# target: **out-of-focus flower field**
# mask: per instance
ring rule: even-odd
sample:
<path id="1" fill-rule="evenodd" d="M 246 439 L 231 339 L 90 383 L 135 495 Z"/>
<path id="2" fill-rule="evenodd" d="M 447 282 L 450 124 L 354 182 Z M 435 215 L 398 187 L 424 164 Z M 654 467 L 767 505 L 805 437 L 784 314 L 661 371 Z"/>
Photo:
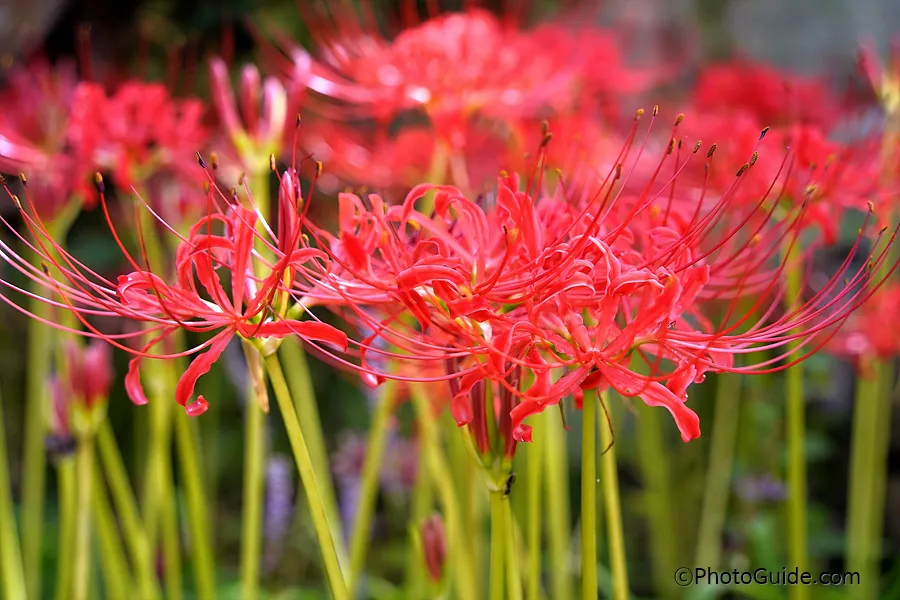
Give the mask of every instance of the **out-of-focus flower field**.
<path id="1" fill-rule="evenodd" d="M 117 4 L 36 0 L 0 8 L 0 589 L 9 600 L 422 599 L 502 600 L 641 599 L 900 600 L 900 457 L 896 358 L 900 352 L 900 14 L 873 1 L 850 4 L 626 1 L 486 2 L 326 0 Z"/>

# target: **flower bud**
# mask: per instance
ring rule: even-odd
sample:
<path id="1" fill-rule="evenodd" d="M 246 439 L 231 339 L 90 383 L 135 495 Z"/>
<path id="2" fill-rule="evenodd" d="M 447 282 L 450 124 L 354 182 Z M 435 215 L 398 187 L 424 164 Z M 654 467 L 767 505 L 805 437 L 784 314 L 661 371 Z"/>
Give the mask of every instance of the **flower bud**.
<path id="1" fill-rule="evenodd" d="M 447 549 L 446 538 L 443 521 L 440 515 L 434 514 L 422 523 L 421 528 L 422 547 L 424 558 L 429 574 L 433 581 L 438 582 L 442 581 L 444 567 L 447 555 Z"/>
<path id="2" fill-rule="evenodd" d="M 82 392 L 84 401 L 88 408 L 92 407 L 99 401 L 105 400 L 108 396 L 113 381 L 112 358 L 109 344 L 99 341 L 95 341 L 88 344 L 83 351 Z"/>
<path id="3" fill-rule="evenodd" d="M 227 65 L 219 58 L 214 58 L 209 65 L 211 93 L 214 105 L 243 170 L 255 172 L 271 153 L 278 151 L 288 124 L 289 104 L 288 94 L 281 82 L 274 78 L 262 79 L 257 68 L 252 65 L 245 65 L 241 71 L 236 100 Z"/>

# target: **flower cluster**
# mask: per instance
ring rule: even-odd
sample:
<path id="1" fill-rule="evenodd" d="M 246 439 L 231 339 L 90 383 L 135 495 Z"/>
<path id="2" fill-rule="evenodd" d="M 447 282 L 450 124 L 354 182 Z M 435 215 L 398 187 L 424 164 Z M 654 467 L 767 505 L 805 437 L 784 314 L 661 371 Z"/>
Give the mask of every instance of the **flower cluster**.
<path id="1" fill-rule="evenodd" d="M 389 375 L 372 366 L 373 352 L 395 361 L 444 362 L 453 395 L 450 409 L 459 424 L 478 424 L 473 433 L 479 451 L 491 451 L 483 414 L 495 405 L 508 457 L 517 441 L 531 440 L 526 418 L 586 388 L 611 387 L 624 396 L 639 396 L 649 405 L 665 407 L 673 416 L 685 441 L 700 436 L 698 418 L 686 405 L 688 385 L 702 381 L 707 371 L 764 371 L 784 368 L 820 347 L 838 324 L 870 294 L 869 271 L 887 261 L 886 252 L 871 255 L 869 265 L 851 274 L 846 263 L 833 280 L 805 301 L 787 296 L 784 271 L 797 268 L 801 259 L 788 256 L 809 218 L 810 202 L 803 202 L 776 217 L 777 195 L 742 194 L 743 184 L 752 178 L 757 161 L 755 152 L 723 193 L 676 183 L 663 165 L 673 161 L 675 173 L 686 172 L 692 161 L 710 164 L 716 149 L 702 152 L 698 142 L 681 162 L 669 146 L 656 164 L 644 165 L 647 149 L 626 143 L 613 167 L 587 197 L 546 192 L 539 175 L 525 185 L 514 175 L 500 177 L 493 193 L 472 199 L 453 186 L 417 185 L 400 205 L 389 205 L 379 196 L 339 195 L 339 233 L 314 232 L 328 248 L 333 268 L 311 278 L 300 272 L 296 285 L 305 305 L 331 305 L 360 330 L 375 332 L 359 342 L 359 369 L 372 385 Z M 756 347 L 775 351 L 764 364 L 736 366 L 732 358 Z M 416 208 L 427 201 L 434 209 L 428 214 Z M 377 336 L 388 342 L 388 349 L 373 342 Z M 378 308 L 377 317 L 359 306 Z"/>
<path id="2" fill-rule="evenodd" d="M 175 399 L 193 415 L 207 410 L 202 396 L 192 401 L 195 384 L 236 335 L 269 355 L 284 336 L 299 336 L 319 355 L 377 385 L 388 377 L 411 382 L 449 384 L 451 412 L 460 425 L 468 425 L 483 457 L 510 459 L 518 442 L 531 440 L 527 418 L 586 389 L 608 388 L 670 411 L 685 441 L 701 435 L 697 415 L 687 406 L 688 388 L 711 372 L 766 372 L 786 368 L 817 351 L 895 268 L 887 252 L 894 236 L 882 222 L 893 185 L 879 176 L 881 147 L 871 139 L 837 140 L 831 130 L 841 109 L 819 83 L 744 64 L 711 67 L 700 79 L 687 111 L 664 134 L 640 111 L 624 130 L 606 119 L 601 106 L 652 86 L 664 73 L 627 69 L 612 34 L 555 23 L 527 30 L 478 9 L 437 16 L 384 40 L 368 17 L 361 24 L 336 11 L 331 17 L 309 16 L 320 49 L 315 55 L 287 42 L 268 48 L 288 82 L 244 68 L 236 102 L 223 61 L 213 60 L 209 72 L 228 164 L 249 173 L 254 186 L 268 184 L 259 157 L 270 154 L 269 169 L 277 172 L 277 156 L 291 156 L 292 167 L 280 174 L 276 221 L 269 213 L 268 188 L 251 191 L 247 179 L 226 194 L 216 184 L 218 157 L 199 170 L 185 158 L 209 139 L 199 100 L 173 100 L 163 86 L 131 82 L 110 94 L 93 84 L 75 82 L 65 71 L 35 70 L 35 79 L 13 79 L 14 94 L 51 100 L 52 118 L 30 114 L 0 122 L 0 154 L 47 176 L 63 158 L 84 172 L 109 171 L 119 186 L 152 186 L 160 173 L 194 199 L 196 180 L 207 184 L 205 202 L 189 201 L 202 215 L 189 226 L 175 225 L 153 201 L 146 209 L 177 242 L 166 264 L 151 264 L 142 229 L 137 229 L 138 257 L 116 233 L 100 175 L 95 176 L 103 210 L 130 270 L 113 282 L 70 255 L 48 227 L 38 198 L 15 199 L 30 234 L 19 239 L 43 264 L 34 265 L 3 245 L 4 260 L 55 295 L 47 303 L 74 312 L 89 337 L 101 337 L 133 354 L 126 385 L 134 402 L 146 402 L 138 374 L 141 359 L 198 354 L 178 383 Z M 384 194 L 337 194 L 337 231 L 308 216 L 313 191 L 303 197 L 294 144 L 288 142 L 293 109 L 300 104 L 315 116 L 299 143 L 335 168 L 338 180 L 374 186 Z M 807 290 L 805 265 L 817 248 L 834 240 L 848 209 L 865 215 L 852 257 L 864 266 L 854 271 L 849 257 L 826 284 Z M 190 351 L 153 352 L 178 330 L 214 335 Z M 140 332 L 107 334 L 93 323 L 105 315 L 142 323 Z M 342 330 L 318 319 L 310 310 L 324 305 L 343 319 Z M 734 358 L 759 350 L 769 353 L 755 365 Z M 151 336 L 138 350 L 124 343 L 137 335 Z M 412 108 L 425 117 L 423 125 L 402 116 Z M 4 280 L 10 294 L 27 292 Z M 748 80 L 756 94 L 743 93 Z"/>

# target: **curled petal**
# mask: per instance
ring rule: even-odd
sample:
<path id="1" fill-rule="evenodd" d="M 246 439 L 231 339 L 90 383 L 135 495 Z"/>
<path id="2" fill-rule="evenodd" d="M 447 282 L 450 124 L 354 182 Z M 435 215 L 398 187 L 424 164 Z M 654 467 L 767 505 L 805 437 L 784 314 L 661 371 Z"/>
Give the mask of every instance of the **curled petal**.
<path id="1" fill-rule="evenodd" d="M 685 405 L 684 401 L 667 388 L 656 382 L 652 382 L 641 392 L 641 400 L 650 407 L 663 406 L 670 412 L 678 427 L 683 441 L 687 442 L 700 437 L 699 417 Z"/>
<path id="2" fill-rule="evenodd" d="M 137 405 L 146 405 L 148 401 L 141 383 L 140 377 L 139 364 L 142 359 L 141 357 L 135 357 L 129 361 L 129 367 L 124 381 L 127 394 L 133 403 Z"/>
<path id="3" fill-rule="evenodd" d="M 186 408 L 188 414 L 198 415 L 196 403 L 206 403 L 202 398 L 198 398 L 197 402 L 190 405 L 186 404 L 193 394 L 196 383 L 200 376 L 206 374 L 224 351 L 234 334 L 233 330 L 225 330 L 217 335 L 207 351 L 201 354 L 194 359 L 182 375 L 177 384 L 175 392 L 177 402 Z"/>
<path id="4" fill-rule="evenodd" d="M 256 325 L 249 324 L 242 326 L 239 331 L 242 335 L 246 333 L 255 332 L 256 337 L 270 337 L 281 338 L 291 335 L 295 335 L 306 340 L 312 340 L 325 342 L 334 346 L 342 351 L 346 351 L 348 347 L 348 339 L 346 334 L 332 326 L 322 322 L 290 320 L 285 319 Z"/>

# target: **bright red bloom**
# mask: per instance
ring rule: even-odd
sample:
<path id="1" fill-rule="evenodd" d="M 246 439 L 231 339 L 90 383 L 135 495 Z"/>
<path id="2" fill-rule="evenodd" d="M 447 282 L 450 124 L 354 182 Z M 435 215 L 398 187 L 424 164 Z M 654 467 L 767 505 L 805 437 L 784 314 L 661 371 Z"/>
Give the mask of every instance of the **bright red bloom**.
<path id="1" fill-rule="evenodd" d="M 879 203 L 887 200 L 889 189 L 879 181 L 879 141 L 871 137 L 845 143 L 831 139 L 825 131 L 815 125 L 795 125 L 788 127 L 763 127 L 762 122 L 747 112 L 706 112 L 687 116 L 684 129 L 690 139 L 725 140 L 716 149 L 714 158 L 707 168 L 696 164 L 683 178 L 693 185 L 720 194 L 728 192 L 733 187 L 735 166 L 753 161 L 753 169 L 746 172 L 739 190 L 735 190 L 736 202 L 754 206 L 762 197 L 784 204 L 809 203 L 806 225 L 818 227 L 832 243 L 836 238 L 846 210 L 866 211 L 867 202 Z"/>
<path id="2" fill-rule="evenodd" d="M 89 203 L 93 198 L 90 176 L 96 169 L 94 153 L 100 137 L 96 124 L 103 92 L 95 85 L 78 81 L 74 65 L 65 62 L 55 66 L 41 61 L 13 68 L 7 72 L 5 85 L 0 94 L 0 170 L 15 173 L 26 170 L 33 176 L 31 193 L 41 213 L 49 219 L 75 195 Z"/>
<path id="3" fill-rule="evenodd" d="M 778 70 L 769 66 L 745 61 L 707 66 L 701 73 L 693 94 L 692 106 L 699 111 L 746 112 L 762 122 L 762 126 L 773 126 L 792 123 L 802 123 L 826 126 L 832 126 L 840 111 L 839 103 L 824 82 L 814 77 L 803 76 Z"/>
<path id="4" fill-rule="evenodd" d="M 644 85 L 644 77 L 631 76 L 623 67 L 616 46 L 607 33 L 591 29 L 574 29 L 549 24 L 530 31 L 517 28 L 511 19 L 502 22 L 487 11 L 473 9 L 460 13 L 441 14 L 401 31 L 392 41 L 381 38 L 373 19 L 358 23 L 354 7 L 336 2 L 331 17 L 310 16 L 310 28 L 320 49 L 318 61 L 297 45 L 283 44 L 288 60 L 282 60 L 282 71 L 312 91 L 336 102 L 324 107 L 310 106 L 328 117 L 338 114 L 355 118 L 369 117 L 385 123 L 405 109 L 421 109 L 427 114 L 440 139 L 454 149 L 464 148 L 466 122 L 475 114 L 502 121 L 541 115 L 544 110 L 568 107 L 585 93 L 591 94 L 601 90 L 630 91 Z M 595 68 L 600 61 L 604 69 Z"/>
<path id="5" fill-rule="evenodd" d="M 451 410 L 459 425 L 469 425 L 484 452 L 490 442 L 480 433 L 486 386 L 508 395 L 510 441 L 528 441 L 531 431 L 523 420 L 583 388 L 611 386 L 624 396 L 639 396 L 648 404 L 671 411 L 685 441 L 699 436 L 698 418 L 685 404 L 689 384 L 702 381 L 705 371 L 765 372 L 785 368 L 811 354 L 870 293 L 866 267 L 849 277 L 848 285 L 841 286 L 849 264 L 798 309 L 785 313 L 782 250 L 795 245 L 806 220 L 808 203 L 790 205 L 777 217 L 764 196 L 748 206 L 736 192 L 756 166 L 740 167 L 731 187 L 720 194 L 675 183 L 689 161 L 703 160 L 697 145 L 683 157 L 665 148 L 658 164 L 640 167 L 646 149 L 633 143 L 634 129 L 594 195 L 575 202 L 564 196 L 541 196 L 539 181 L 531 182 L 523 191 L 515 177 L 501 178 L 494 193 L 473 202 L 451 186 L 417 186 L 400 206 L 387 206 L 379 196 L 340 195 L 340 234 L 315 231 L 334 264 L 324 275 L 299 271 L 296 285 L 308 303 L 330 304 L 367 334 L 359 343 L 359 369 L 369 384 L 398 375 L 379 372 L 368 360 L 370 353 L 410 362 L 452 360 L 446 379 L 454 382 Z M 759 348 L 780 349 L 781 354 L 759 365 L 734 367 L 731 356 Z M 510 376 L 519 368 L 533 373 L 535 382 L 524 391 Z M 433 214 L 417 212 L 416 203 L 427 194 L 433 194 Z M 883 252 L 870 257 L 875 269 L 887 259 Z M 646 367 L 637 370 L 632 359 L 642 360 Z M 390 344 L 387 349 L 374 342 L 379 337 Z"/>
<path id="6" fill-rule="evenodd" d="M 347 336 L 329 325 L 315 321 L 301 321 L 286 316 L 288 297 L 283 282 L 290 279 L 292 269 L 316 258 L 320 251 L 299 247 L 302 222 L 300 188 L 295 171 L 288 171 L 281 180 L 279 236 L 261 219 L 251 200 L 245 206 L 237 198 L 227 199 L 213 186 L 207 196 L 208 214 L 197 222 L 180 241 L 176 252 L 172 282 L 159 274 L 161 265 L 149 265 L 145 254 L 142 265 L 128 253 L 109 220 L 112 233 L 134 271 L 119 277 L 117 282 L 108 281 L 77 260 L 50 236 L 42 220 L 23 207 L 21 214 L 36 241 L 32 245 L 21 235 L 19 239 L 44 260 L 44 270 L 37 269 L 3 245 L 3 259 L 18 271 L 45 286 L 59 299 L 45 300 L 48 304 L 70 310 L 81 322 L 87 331 L 75 331 L 47 320 L 51 326 L 90 337 L 100 338 L 133 354 L 125 386 L 133 402 L 141 405 L 147 401 L 140 383 L 139 365 L 142 358 L 171 358 L 197 353 L 176 386 L 176 400 L 192 415 L 202 414 L 208 405 L 202 396 L 190 403 L 197 379 L 208 371 L 235 335 L 253 340 L 264 354 L 277 347 L 268 341 L 294 334 L 305 340 L 318 340 L 345 349 Z M 155 354 L 150 351 L 178 330 L 216 334 L 197 348 L 175 354 Z M 143 332 L 104 335 L 90 320 L 104 316 L 122 318 L 145 325 Z M 152 339 L 138 350 L 121 342 L 147 333 Z M 25 314 L 35 317 L 3 294 L 2 299 Z M 1 282 L 9 291 L 31 295 L 8 282 Z M 100 182 L 101 200 L 108 221 L 109 214 Z M 263 248 L 272 259 L 262 259 L 255 247 Z M 175 236 L 174 230 L 163 223 Z"/>
<path id="7" fill-rule="evenodd" d="M 174 99 L 163 84 L 131 81 L 123 84 L 111 95 L 103 99 L 101 106 L 101 116 L 94 125 L 102 131 L 102 143 L 97 151 L 96 163 L 104 170 L 112 171 L 115 183 L 127 189 L 144 183 L 160 171 L 182 179 L 200 181 L 196 169 L 191 167 L 189 158 L 205 145 L 208 134 L 202 122 L 204 111 L 203 103 L 197 99 Z"/>

